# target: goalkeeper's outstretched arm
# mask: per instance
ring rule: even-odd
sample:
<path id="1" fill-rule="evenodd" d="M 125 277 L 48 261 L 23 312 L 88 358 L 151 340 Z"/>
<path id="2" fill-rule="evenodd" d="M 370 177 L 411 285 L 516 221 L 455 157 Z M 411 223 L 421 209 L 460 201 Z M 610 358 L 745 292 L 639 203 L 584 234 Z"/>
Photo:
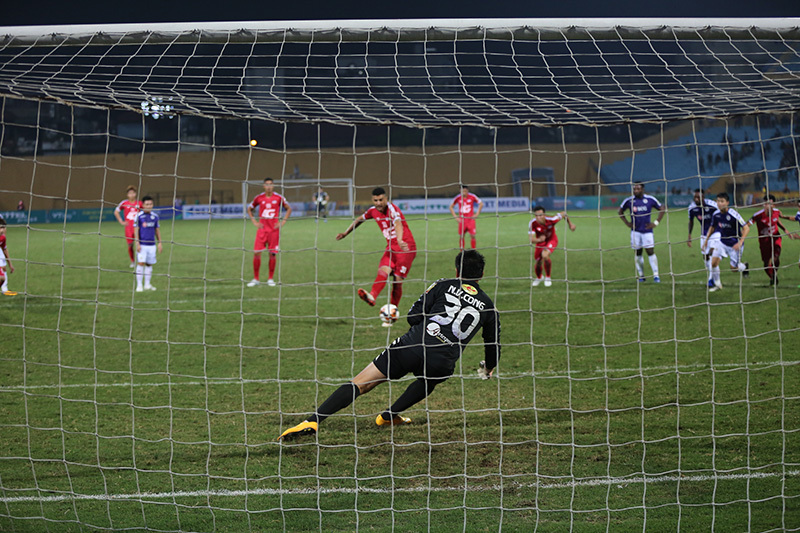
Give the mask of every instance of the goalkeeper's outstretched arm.
<path id="1" fill-rule="evenodd" d="M 482 369 L 486 374 L 485 380 L 491 376 L 498 363 L 501 354 L 500 333 L 501 328 L 500 323 L 499 314 L 496 309 L 491 309 L 489 318 L 483 327 L 484 353 L 484 360 L 479 371 L 483 377 Z"/>

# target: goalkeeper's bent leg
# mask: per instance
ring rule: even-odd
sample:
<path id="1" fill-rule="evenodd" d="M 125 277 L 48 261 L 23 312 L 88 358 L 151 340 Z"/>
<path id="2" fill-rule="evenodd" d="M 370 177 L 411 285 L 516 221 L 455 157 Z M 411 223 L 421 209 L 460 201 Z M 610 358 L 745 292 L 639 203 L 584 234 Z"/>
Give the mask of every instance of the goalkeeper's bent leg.
<path id="1" fill-rule="evenodd" d="M 351 404 L 360 394 L 360 389 L 355 383 L 350 382 L 341 386 L 324 401 L 317 409 L 315 414 L 307 418 L 306 421 L 311 422 L 322 422 L 328 417 Z"/>
<path id="2" fill-rule="evenodd" d="M 389 410 L 383 412 L 381 415 L 385 421 L 391 420 L 415 404 L 426 398 L 434 389 L 439 381 L 429 380 L 422 378 L 418 378 L 410 384 L 404 392 L 392 405 Z"/>

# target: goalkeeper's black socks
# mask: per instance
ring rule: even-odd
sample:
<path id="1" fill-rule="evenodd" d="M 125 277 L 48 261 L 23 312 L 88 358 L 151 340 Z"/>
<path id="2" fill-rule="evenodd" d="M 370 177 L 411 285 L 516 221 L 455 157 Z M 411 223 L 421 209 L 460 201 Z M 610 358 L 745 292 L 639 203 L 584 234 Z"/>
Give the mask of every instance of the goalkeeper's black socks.
<path id="1" fill-rule="evenodd" d="M 319 423 L 323 421 L 329 416 L 350 405 L 360 394 L 359 388 L 354 383 L 350 382 L 341 386 L 324 401 L 318 408 L 315 414 L 307 418 L 306 421 Z"/>
<path id="2" fill-rule="evenodd" d="M 419 378 L 411 383 L 403 393 L 392 405 L 388 411 L 384 411 L 381 415 L 383 419 L 387 421 L 392 419 L 412 406 L 426 398 L 433 390 L 438 383 Z"/>

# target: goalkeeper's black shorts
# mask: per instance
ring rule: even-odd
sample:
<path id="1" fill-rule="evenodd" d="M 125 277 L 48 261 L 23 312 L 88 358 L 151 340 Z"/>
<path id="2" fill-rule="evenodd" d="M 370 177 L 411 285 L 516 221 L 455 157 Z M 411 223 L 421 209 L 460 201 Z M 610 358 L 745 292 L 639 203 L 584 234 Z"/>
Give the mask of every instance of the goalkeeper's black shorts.
<path id="1" fill-rule="evenodd" d="M 443 382 L 453 375 L 455 361 L 449 353 L 427 347 L 417 343 L 412 343 L 405 335 L 396 340 L 372 361 L 376 367 L 386 376 L 394 381 L 412 372 L 416 377 L 438 382 Z"/>

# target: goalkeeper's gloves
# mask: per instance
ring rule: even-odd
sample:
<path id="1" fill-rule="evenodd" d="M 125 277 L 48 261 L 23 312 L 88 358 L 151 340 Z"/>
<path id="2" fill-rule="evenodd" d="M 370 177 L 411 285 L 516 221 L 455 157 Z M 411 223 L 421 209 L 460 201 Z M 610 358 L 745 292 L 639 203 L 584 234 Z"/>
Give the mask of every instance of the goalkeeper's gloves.
<path id="1" fill-rule="evenodd" d="M 491 378 L 491 371 L 487 369 L 486 365 L 485 360 L 480 362 L 478 370 L 477 369 L 478 374 L 482 380 L 487 380 Z"/>

